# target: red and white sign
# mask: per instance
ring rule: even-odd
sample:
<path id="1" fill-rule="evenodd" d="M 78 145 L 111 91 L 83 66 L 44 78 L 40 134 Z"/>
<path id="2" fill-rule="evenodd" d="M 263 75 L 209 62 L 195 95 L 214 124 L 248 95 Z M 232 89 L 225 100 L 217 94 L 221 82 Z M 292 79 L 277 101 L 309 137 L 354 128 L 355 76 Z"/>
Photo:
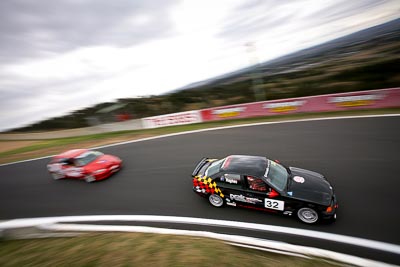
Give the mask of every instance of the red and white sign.
<path id="1" fill-rule="evenodd" d="M 144 129 L 145 128 L 155 128 L 168 126 L 179 125 L 195 123 L 199 123 L 202 122 L 201 115 L 199 111 L 190 111 L 186 112 L 183 112 L 170 114 L 151 117 L 143 118 L 142 120 Z"/>
<path id="2" fill-rule="evenodd" d="M 266 101 L 234 105 L 212 108 L 201 110 L 202 121 L 211 121 L 240 118 L 247 118 L 261 116 L 270 116 L 284 114 L 311 112 L 324 112 L 346 110 L 383 108 L 400 107 L 400 88 L 393 88 L 389 89 L 384 89 L 334 94 L 295 98 Z"/>
<path id="3" fill-rule="evenodd" d="M 198 111 L 190 111 L 144 118 L 142 120 L 142 124 L 144 128 L 153 128 L 204 122 L 211 121 L 262 116 L 270 116 L 286 114 L 313 112 L 324 112 L 346 110 L 366 109 L 383 108 L 400 107 L 400 88 L 392 88 L 388 89 L 384 89 L 334 94 L 305 97 L 275 100 L 241 104 L 205 109 Z"/>

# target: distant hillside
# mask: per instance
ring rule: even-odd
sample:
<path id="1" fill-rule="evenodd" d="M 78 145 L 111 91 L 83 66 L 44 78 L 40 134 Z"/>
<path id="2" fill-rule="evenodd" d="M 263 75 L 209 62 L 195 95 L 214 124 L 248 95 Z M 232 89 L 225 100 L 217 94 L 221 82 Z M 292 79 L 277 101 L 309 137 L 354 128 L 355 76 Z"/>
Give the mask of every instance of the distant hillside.
<path id="1" fill-rule="evenodd" d="M 257 72 L 262 72 L 265 74 L 276 74 L 297 71 L 298 66 L 304 66 L 304 63 L 312 64 L 315 60 L 319 61 L 340 56 L 346 56 L 357 51 L 368 49 L 377 44 L 390 43 L 394 43 L 400 41 L 400 18 L 392 21 L 357 32 L 322 44 L 286 55 L 273 60 L 262 63 L 230 73 L 226 74 L 203 81 L 190 84 L 179 90 L 173 92 L 190 89 L 194 89 L 200 86 L 208 86 L 221 83 Z M 391 51 L 395 53 L 396 51 Z"/>
<path id="2" fill-rule="evenodd" d="M 67 116 L 50 119 L 24 128 L 14 130 L 15 132 L 84 127 L 92 124 L 108 122 L 129 118 L 138 118 L 156 115 L 224 105 L 301 96 L 396 87 L 400 87 L 400 18 L 396 20 L 364 30 L 317 46 L 299 51 L 273 60 L 207 80 L 200 82 L 194 83 L 164 95 L 139 98 L 120 99 L 117 103 L 104 103 L 85 109 L 76 111 Z"/>

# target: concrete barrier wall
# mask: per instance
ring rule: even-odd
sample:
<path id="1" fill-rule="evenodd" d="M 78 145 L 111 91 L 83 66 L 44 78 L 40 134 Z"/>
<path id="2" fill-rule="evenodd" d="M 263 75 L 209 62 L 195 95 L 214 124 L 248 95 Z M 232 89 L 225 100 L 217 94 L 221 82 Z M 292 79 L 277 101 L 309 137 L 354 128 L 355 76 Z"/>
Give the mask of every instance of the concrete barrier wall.
<path id="1" fill-rule="evenodd" d="M 105 124 L 89 127 L 56 131 L 42 132 L 26 133 L 0 134 L 0 140 L 35 140 L 48 139 L 69 137 L 80 136 L 95 134 L 110 132 L 122 131 L 129 130 L 135 130 L 142 129 L 142 122 L 141 118 L 136 120 L 132 120 L 120 122 Z"/>
<path id="2" fill-rule="evenodd" d="M 249 118 L 259 116 L 271 116 L 287 114 L 314 112 L 327 112 L 349 110 L 368 109 L 400 107 L 400 88 L 394 88 L 390 89 L 385 89 L 335 94 L 295 98 L 256 102 L 212 108 L 201 110 L 202 121 L 214 121 L 230 119 L 245 118 Z"/>
<path id="3" fill-rule="evenodd" d="M 0 140 L 35 140 L 79 136 L 102 133 L 129 130 L 136 130 L 148 128 L 155 128 L 169 126 L 221 120 L 241 118 L 247 118 L 259 116 L 270 116 L 286 114 L 312 112 L 323 112 L 347 110 L 370 109 L 400 107 L 400 88 L 391 88 L 389 89 L 384 89 L 334 94 L 305 97 L 256 102 L 211 108 L 201 110 L 189 111 L 150 117 L 134 120 L 106 124 L 90 127 L 75 129 L 47 132 L 12 134 L 0 134 Z"/>

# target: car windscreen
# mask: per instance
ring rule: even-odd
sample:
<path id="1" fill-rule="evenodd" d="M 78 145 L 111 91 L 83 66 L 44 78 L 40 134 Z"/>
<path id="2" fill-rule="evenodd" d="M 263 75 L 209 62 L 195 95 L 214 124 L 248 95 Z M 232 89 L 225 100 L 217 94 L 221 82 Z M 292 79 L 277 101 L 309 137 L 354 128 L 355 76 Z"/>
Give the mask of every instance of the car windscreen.
<path id="1" fill-rule="evenodd" d="M 285 167 L 273 161 L 269 160 L 268 161 L 268 165 L 264 176 L 265 176 L 267 181 L 273 186 L 280 191 L 283 191 L 285 188 L 288 180 L 289 174 Z"/>
<path id="2" fill-rule="evenodd" d="M 100 156 L 104 154 L 98 151 L 92 151 L 90 152 L 86 153 L 76 158 L 75 159 L 75 165 L 79 167 L 84 166 L 93 161 Z"/>
<path id="3" fill-rule="evenodd" d="M 50 162 L 50 164 L 59 163 L 68 163 L 68 160 L 70 159 L 66 158 L 60 158 L 54 157 Z"/>
<path id="4" fill-rule="evenodd" d="M 221 166 L 225 159 L 221 159 L 213 162 L 211 164 L 207 169 L 205 173 L 206 176 L 208 177 L 212 176 L 220 171 Z"/>

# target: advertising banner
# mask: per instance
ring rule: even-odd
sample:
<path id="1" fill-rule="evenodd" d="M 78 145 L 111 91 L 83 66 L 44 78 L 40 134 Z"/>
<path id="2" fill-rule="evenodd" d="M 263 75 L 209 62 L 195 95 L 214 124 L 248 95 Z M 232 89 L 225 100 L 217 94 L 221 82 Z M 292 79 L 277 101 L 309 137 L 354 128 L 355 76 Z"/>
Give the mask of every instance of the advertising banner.
<path id="1" fill-rule="evenodd" d="M 155 128 L 169 126 L 196 123 L 202 122 L 201 115 L 199 111 L 190 111 L 186 112 L 183 112 L 163 115 L 151 117 L 144 118 L 142 119 L 142 123 L 144 128 Z"/>
<path id="2" fill-rule="evenodd" d="M 400 107 L 400 88 L 394 88 L 390 89 L 385 89 L 344 93 L 295 98 L 266 101 L 234 105 L 205 109 L 200 111 L 203 121 L 210 121 L 261 116 L 269 116 L 286 114 L 310 112 L 322 112 L 348 110 L 361 109 L 386 108 L 393 107 Z"/>

